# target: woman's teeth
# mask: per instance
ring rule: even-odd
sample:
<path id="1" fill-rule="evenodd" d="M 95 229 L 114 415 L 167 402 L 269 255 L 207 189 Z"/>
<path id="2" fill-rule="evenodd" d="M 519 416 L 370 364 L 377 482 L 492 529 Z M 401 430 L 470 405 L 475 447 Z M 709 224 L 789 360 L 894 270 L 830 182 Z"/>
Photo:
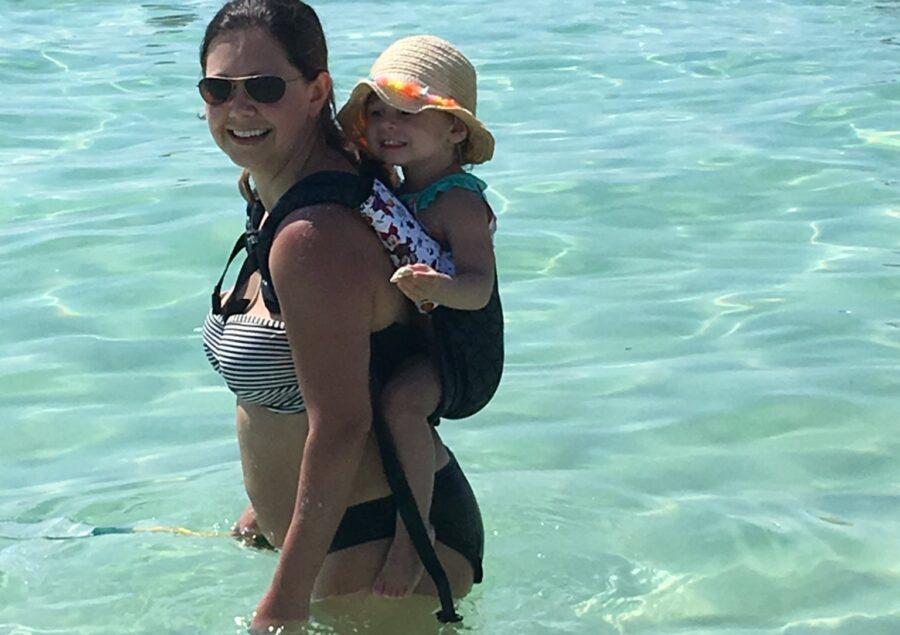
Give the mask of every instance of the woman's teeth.
<path id="1" fill-rule="evenodd" d="M 231 130 L 232 134 L 239 138 L 251 138 L 261 136 L 267 132 L 266 130 L 245 130 L 247 131 L 239 130 Z"/>

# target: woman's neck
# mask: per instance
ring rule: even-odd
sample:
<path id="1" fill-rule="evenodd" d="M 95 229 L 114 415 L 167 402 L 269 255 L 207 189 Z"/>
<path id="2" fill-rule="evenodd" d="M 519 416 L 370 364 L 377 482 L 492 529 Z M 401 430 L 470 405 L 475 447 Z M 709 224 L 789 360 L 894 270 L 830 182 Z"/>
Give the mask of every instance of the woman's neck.
<path id="1" fill-rule="evenodd" d="M 293 185 L 306 176 L 314 172 L 324 169 L 330 169 L 341 162 L 334 156 L 338 154 L 328 147 L 323 135 L 317 134 L 302 142 L 283 165 L 266 170 L 250 170 L 258 195 L 264 206 L 268 210 L 272 210 L 279 200 Z"/>

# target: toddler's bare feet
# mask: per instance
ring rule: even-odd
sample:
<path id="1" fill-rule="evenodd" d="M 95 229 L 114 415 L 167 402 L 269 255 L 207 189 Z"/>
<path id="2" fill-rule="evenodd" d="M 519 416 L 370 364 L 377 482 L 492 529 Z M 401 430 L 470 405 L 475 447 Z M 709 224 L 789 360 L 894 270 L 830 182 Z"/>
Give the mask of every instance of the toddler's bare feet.
<path id="1" fill-rule="evenodd" d="M 424 567 L 412 541 L 405 530 L 396 535 L 389 549 L 385 562 L 375 580 L 373 584 L 373 594 L 380 597 L 389 598 L 400 598 L 410 596 L 417 586 L 424 572 Z M 429 539 L 434 543 L 434 529 L 428 526 Z"/>

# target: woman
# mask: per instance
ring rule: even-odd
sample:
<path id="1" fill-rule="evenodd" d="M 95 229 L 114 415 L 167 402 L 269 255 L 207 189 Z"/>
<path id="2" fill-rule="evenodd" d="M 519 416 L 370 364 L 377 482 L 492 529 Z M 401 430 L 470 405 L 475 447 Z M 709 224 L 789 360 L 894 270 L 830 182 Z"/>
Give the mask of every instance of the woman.
<path id="1" fill-rule="evenodd" d="M 214 293 L 214 309 L 204 325 L 204 341 L 210 360 L 237 395 L 237 424 L 245 484 L 259 530 L 281 552 L 274 579 L 259 605 L 251 628 L 256 630 L 298 622 L 308 618 L 310 599 L 370 590 L 390 545 L 396 508 L 386 476 L 371 422 L 381 420 L 372 400 L 371 381 L 380 381 L 420 345 L 410 326 L 411 306 L 389 280 L 393 268 L 377 237 L 351 208 L 356 169 L 334 124 L 333 94 L 322 27 L 313 10 L 298 0 L 235 0 L 225 5 L 208 26 L 200 54 L 204 78 L 200 84 L 210 131 L 218 146 L 252 177 L 260 244 L 229 297 Z M 435 494 L 430 518 L 437 534 L 434 548 L 456 598 L 465 595 L 480 578 L 483 535 L 477 504 L 458 465 L 434 432 Z M 433 580 L 424 577 L 416 593 L 435 595 Z M 252 526 L 250 509 L 241 522 Z"/>

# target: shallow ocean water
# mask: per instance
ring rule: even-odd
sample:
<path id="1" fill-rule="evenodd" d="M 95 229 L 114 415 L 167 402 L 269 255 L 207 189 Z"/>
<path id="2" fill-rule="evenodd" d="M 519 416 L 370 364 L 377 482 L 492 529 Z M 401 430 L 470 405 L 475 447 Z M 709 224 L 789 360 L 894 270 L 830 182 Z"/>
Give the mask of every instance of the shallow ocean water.
<path id="1" fill-rule="evenodd" d="M 401 35 L 430 31 L 458 43 L 479 68 L 479 114 L 497 136 L 497 158 L 479 169 L 500 220 L 496 243 L 507 320 L 508 354 L 503 386 L 492 404 L 475 418 L 441 427 L 479 496 L 487 529 L 486 581 L 461 603 L 464 633 L 681 633 L 884 634 L 900 632 L 900 153 L 900 3 L 895 0 L 656 0 L 553 3 L 320 2 L 340 101 L 386 45 Z M 240 548 L 227 539 L 147 533 L 47 541 L 92 526 L 182 526 L 201 531 L 226 531 L 244 505 L 230 396 L 205 362 L 198 333 L 211 287 L 243 222 L 235 169 L 215 147 L 199 114 L 197 48 L 217 1 L 143 3 L 0 0 L 0 78 L 7 91 L 0 121 L 0 282 L 5 308 L 0 341 L 0 633 L 239 633 L 270 578 L 275 557 Z M 384 633 L 438 631 L 426 608 L 412 601 L 402 612 L 370 600 L 344 618 L 340 607 L 318 607 L 314 631 Z"/>

